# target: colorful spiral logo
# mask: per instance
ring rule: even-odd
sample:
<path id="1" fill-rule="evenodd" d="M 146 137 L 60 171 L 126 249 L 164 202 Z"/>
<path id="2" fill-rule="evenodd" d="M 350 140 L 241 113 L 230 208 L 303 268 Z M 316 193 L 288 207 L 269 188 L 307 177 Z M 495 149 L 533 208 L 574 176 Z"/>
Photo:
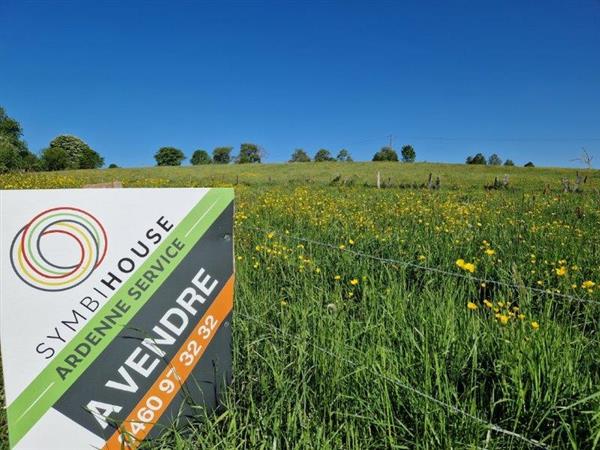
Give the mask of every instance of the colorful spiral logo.
<path id="1" fill-rule="evenodd" d="M 11 264 L 14 271 L 23 282 L 36 289 L 53 292 L 63 291 L 76 287 L 85 281 L 102 262 L 105 258 L 108 246 L 107 234 L 101 223 L 90 213 L 75 207 L 57 207 L 43 211 L 37 215 L 22 228 L 18 232 L 12 242 L 10 250 Z M 65 254 L 75 249 L 75 254 L 70 263 L 53 261 L 52 255 L 45 254 L 43 250 L 43 239 L 58 235 L 72 240 L 75 244 L 66 246 L 60 250 L 62 259 L 66 258 Z"/>

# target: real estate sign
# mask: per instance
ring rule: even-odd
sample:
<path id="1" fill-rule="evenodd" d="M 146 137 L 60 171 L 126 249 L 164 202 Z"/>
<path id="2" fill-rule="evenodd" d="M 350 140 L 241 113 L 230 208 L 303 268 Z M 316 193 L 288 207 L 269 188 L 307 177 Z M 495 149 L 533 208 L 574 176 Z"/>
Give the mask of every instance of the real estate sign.
<path id="1" fill-rule="evenodd" d="M 156 436 L 165 426 L 190 411 L 193 404 L 214 408 L 231 376 L 231 319 L 233 303 L 233 189 L 76 189 L 70 190 L 1 191 L 0 198 L 0 338 L 11 449 L 36 449 L 135 448 L 142 440 Z"/>

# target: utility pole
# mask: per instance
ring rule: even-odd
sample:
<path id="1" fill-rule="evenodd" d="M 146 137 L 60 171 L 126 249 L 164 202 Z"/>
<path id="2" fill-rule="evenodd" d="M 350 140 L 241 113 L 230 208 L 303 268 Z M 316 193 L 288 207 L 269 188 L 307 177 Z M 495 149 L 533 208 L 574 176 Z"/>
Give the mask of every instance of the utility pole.
<path id="1" fill-rule="evenodd" d="M 393 148 L 393 135 L 391 134 L 387 137 L 389 137 L 389 147 L 392 148 Z"/>

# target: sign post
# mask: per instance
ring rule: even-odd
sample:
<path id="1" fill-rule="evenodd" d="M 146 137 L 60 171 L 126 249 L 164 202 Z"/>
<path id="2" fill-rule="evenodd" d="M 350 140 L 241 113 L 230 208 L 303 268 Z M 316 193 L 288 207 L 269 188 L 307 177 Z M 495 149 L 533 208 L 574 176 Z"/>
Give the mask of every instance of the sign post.
<path id="1" fill-rule="evenodd" d="M 219 405 L 219 398 L 232 376 L 231 333 L 234 276 L 233 255 L 233 189 L 115 189 L 0 191 L 0 333 L 10 444 L 14 449 L 116 449 L 137 447 L 142 440 L 157 436 L 163 428 L 200 405 L 210 410 Z"/>

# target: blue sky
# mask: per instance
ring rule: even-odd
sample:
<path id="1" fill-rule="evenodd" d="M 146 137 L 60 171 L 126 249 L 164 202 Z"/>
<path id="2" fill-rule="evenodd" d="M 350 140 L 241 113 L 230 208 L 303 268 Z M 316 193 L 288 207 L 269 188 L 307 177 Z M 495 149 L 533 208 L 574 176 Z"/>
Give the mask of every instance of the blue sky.
<path id="1" fill-rule="evenodd" d="M 463 162 L 467 154 L 495 152 L 520 164 L 532 160 L 538 165 L 571 167 L 583 146 L 600 160 L 600 0 L 346 2 L 156 2 L 78 1 L 32 2 L 1 0 L 0 5 L 0 105 L 21 122 L 31 150 L 40 151 L 56 134 L 75 134 L 105 156 L 106 162 L 127 166 L 154 165 L 153 155 L 160 146 L 179 146 L 189 157 L 194 149 L 254 142 L 264 147 L 269 162 L 286 161 L 294 148 L 302 147 L 312 154 L 321 146 L 335 153 L 345 146 L 357 160 L 366 160 L 393 135 L 395 148 L 410 142 L 415 147 L 419 161 Z"/>

